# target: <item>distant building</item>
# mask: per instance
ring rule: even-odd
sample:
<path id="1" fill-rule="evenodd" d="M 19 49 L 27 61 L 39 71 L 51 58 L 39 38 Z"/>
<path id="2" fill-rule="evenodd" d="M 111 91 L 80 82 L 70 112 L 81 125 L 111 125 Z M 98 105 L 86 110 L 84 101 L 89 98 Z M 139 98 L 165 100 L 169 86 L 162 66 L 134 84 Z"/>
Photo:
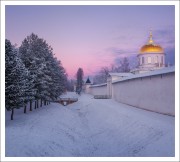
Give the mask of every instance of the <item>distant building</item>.
<path id="1" fill-rule="evenodd" d="M 87 80 L 85 83 L 87 84 L 91 84 L 91 82 L 89 78 L 89 76 Z"/>
<path id="2" fill-rule="evenodd" d="M 90 77 L 88 77 L 85 83 L 84 88 L 85 93 L 89 93 L 89 88 L 92 84 L 89 78 Z"/>
<path id="3" fill-rule="evenodd" d="M 128 77 L 134 74 L 142 73 L 147 72 L 153 71 L 159 69 L 161 69 L 165 67 L 165 54 L 163 48 L 159 45 L 155 44 L 153 39 L 152 37 L 152 33 L 150 30 L 150 34 L 149 39 L 147 44 L 143 45 L 140 49 L 138 56 L 137 54 L 138 63 L 138 67 L 134 69 L 131 70 L 130 73 L 109 73 L 109 76 L 107 80 L 108 83 L 112 83 L 114 81 L 123 79 L 124 77 Z M 111 89 L 110 86 L 109 89 Z"/>
<path id="4" fill-rule="evenodd" d="M 163 48 L 159 45 L 155 44 L 152 37 L 152 32 L 150 32 L 150 34 L 149 38 L 148 43 L 142 46 L 140 50 L 138 56 L 137 54 L 138 62 L 138 68 L 131 70 L 132 73 L 140 73 L 147 72 L 163 68 L 165 67 L 165 54 Z"/>

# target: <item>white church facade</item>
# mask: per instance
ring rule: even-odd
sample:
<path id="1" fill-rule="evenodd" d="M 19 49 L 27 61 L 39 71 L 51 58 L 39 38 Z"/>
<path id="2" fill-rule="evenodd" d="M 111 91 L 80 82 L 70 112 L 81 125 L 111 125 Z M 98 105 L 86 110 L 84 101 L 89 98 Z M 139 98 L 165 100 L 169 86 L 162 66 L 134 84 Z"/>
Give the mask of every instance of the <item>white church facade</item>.
<path id="1" fill-rule="evenodd" d="M 152 33 L 150 32 L 148 43 L 144 45 L 140 48 L 139 54 L 137 55 L 138 63 L 138 68 L 131 70 L 130 73 L 109 73 L 108 80 L 107 78 L 107 83 L 96 85 L 92 85 L 91 83 L 85 84 L 85 92 L 94 95 L 94 96 L 99 95 L 106 95 L 110 98 L 112 98 L 119 102 L 138 107 L 144 109 L 160 113 L 175 116 L 175 67 L 165 67 L 165 54 L 163 48 L 159 45 L 155 44 L 152 37 Z"/>
<path id="2" fill-rule="evenodd" d="M 165 54 L 163 48 L 159 45 L 155 44 L 153 39 L 152 36 L 152 32 L 150 32 L 150 34 L 149 38 L 148 43 L 142 46 L 140 50 L 138 56 L 137 54 L 138 63 L 139 67 L 136 69 L 134 69 L 130 72 L 135 73 L 140 73 L 147 72 L 163 68 L 165 67 Z"/>

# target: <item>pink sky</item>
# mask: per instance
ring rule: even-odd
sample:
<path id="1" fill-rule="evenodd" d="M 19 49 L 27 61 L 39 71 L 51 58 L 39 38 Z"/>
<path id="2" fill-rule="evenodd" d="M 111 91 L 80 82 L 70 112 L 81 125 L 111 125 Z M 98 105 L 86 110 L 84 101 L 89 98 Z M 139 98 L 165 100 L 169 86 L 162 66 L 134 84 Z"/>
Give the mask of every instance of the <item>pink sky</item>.
<path id="1" fill-rule="evenodd" d="M 85 76 L 92 75 L 99 70 L 103 66 L 108 66 L 116 61 L 118 58 L 123 57 L 136 56 L 141 46 L 147 42 L 149 34 L 149 30 L 152 29 L 154 41 L 162 46 L 167 52 L 172 53 L 168 59 L 173 63 L 174 61 L 174 39 L 175 35 L 174 28 L 175 19 L 174 14 L 174 6 L 6 6 L 6 38 L 15 44 L 16 43 L 20 46 L 23 39 L 32 33 L 32 32 L 45 39 L 49 45 L 53 47 L 55 55 L 62 63 L 70 78 L 74 77 L 79 67 L 83 68 Z"/>

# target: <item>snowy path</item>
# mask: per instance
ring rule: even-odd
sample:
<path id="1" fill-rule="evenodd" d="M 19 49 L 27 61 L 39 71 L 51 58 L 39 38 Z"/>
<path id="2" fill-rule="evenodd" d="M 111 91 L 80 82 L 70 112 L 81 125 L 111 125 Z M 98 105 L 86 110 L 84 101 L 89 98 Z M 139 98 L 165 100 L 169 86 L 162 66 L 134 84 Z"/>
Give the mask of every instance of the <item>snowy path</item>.
<path id="1" fill-rule="evenodd" d="M 174 117 L 159 114 L 139 109 L 126 105 L 118 103 L 111 99 L 107 100 L 96 100 L 90 95 L 84 94 L 79 97 L 79 101 L 66 107 L 56 103 L 52 103 L 45 107 L 24 114 L 22 109 L 15 111 L 15 117 L 14 121 L 9 121 L 9 115 L 6 119 L 6 156 L 58 156 L 64 156 L 62 157 L 71 156 L 110 156 L 114 157 L 138 156 L 174 156 L 174 135 Z"/>

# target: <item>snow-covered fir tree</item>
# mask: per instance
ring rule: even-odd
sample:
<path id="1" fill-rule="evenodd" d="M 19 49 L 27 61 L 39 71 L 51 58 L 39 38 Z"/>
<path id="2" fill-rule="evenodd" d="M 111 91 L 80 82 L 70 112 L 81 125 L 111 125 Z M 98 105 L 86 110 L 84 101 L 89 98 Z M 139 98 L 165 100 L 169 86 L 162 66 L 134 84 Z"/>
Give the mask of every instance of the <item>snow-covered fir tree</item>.
<path id="1" fill-rule="evenodd" d="M 79 94 L 82 90 L 83 82 L 83 75 L 84 77 L 83 69 L 81 68 L 79 68 L 76 75 L 77 79 L 77 83 L 76 90 Z"/>
<path id="2" fill-rule="evenodd" d="M 35 102 L 35 108 L 39 106 L 38 104 L 38 100 L 41 99 L 41 107 L 42 105 L 42 100 L 46 101 L 45 102 L 44 101 L 45 105 L 47 100 L 53 100 L 59 96 L 63 91 L 65 87 L 65 83 L 64 82 L 66 77 L 64 68 L 62 66 L 53 56 L 53 50 L 46 42 L 46 41 L 40 38 L 36 35 L 32 33 L 32 34 L 23 40 L 21 47 L 20 45 L 19 51 L 24 64 L 25 64 L 26 68 L 30 71 L 30 75 L 34 78 L 34 86 L 33 88 L 37 90 L 35 95 L 34 96 L 36 101 Z"/>
<path id="3" fill-rule="evenodd" d="M 18 55 L 17 50 L 12 45 L 10 41 L 9 40 L 5 40 L 5 106 L 8 111 L 12 111 L 11 118 L 12 121 L 13 119 L 14 109 L 17 109 L 25 105 L 27 100 L 27 96 L 29 96 L 25 93 L 29 93 L 29 91 L 30 85 L 27 79 L 28 77 L 28 71 L 25 67 Z"/>
<path id="4" fill-rule="evenodd" d="M 123 57 L 125 58 L 122 58 L 118 60 L 118 64 L 117 65 L 113 64 L 112 64 L 108 67 L 102 67 L 100 71 L 93 77 L 93 83 L 96 84 L 100 84 L 105 83 L 107 82 L 107 78 L 110 72 L 113 73 L 125 73 L 130 72 L 129 61 L 127 57 Z"/>
<path id="5" fill-rule="evenodd" d="M 50 92 L 51 99 L 55 100 L 59 96 L 65 91 L 66 84 L 67 80 L 67 78 L 65 70 L 62 66 L 60 61 L 55 58 L 54 58 L 51 63 L 50 72 L 51 70 L 51 75 L 50 75 L 52 79 L 52 84 Z"/>

